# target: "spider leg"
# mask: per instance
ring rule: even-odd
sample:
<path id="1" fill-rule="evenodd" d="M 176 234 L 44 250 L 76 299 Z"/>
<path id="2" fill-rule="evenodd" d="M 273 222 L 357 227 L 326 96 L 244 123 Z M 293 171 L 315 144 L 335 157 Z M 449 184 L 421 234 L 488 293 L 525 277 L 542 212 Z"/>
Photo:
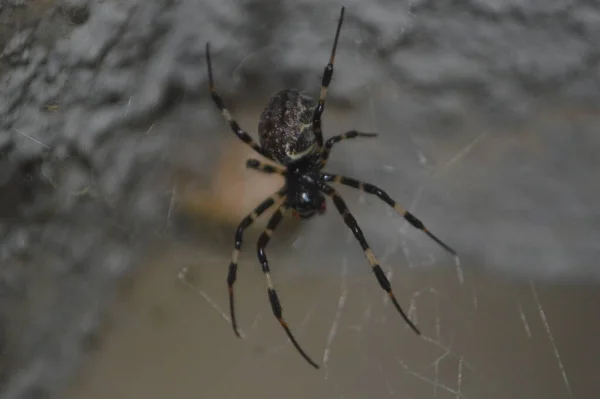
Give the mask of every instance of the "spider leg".
<path id="1" fill-rule="evenodd" d="M 234 293 L 233 286 L 236 280 L 239 253 L 241 248 L 244 230 L 248 227 L 263 213 L 277 202 L 283 198 L 284 189 L 283 188 L 265 200 L 260 204 L 248 215 L 242 220 L 237 229 L 235 235 L 235 240 L 234 249 L 232 255 L 232 259 L 229 268 L 227 280 L 229 295 L 230 312 L 232 325 L 235 334 L 240 337 L 237 327 L 234 308 Z"/>
<path id="2" fill-rule="evenodd" d="M 333 73 L 333 67 L 337 45 L 341 28 L 343 21 L 345 7 L 342 6 L 336 32 L 334 42 L 329 61 L 324 70 L 320 92 L 319 100 L 313 116 L 313 129 L 319 148 L 323 147 L 323 140 L 321 124 L 321 116 L 324 110 L 328 87 L 331 81 Z"/>
<path id="3" fill-rule="evenodd" d="M 413 331 L 419 335 L 421 334 L 415 324 L 410 320 L 397 301 L 393 293 L 391 285 L 380 266 L 378 261 L 368 244 L 359 225 L 354 217 L 350 212 L 344 201 L 336 190 L 324 183 L 319 183 L 319 188 L 332 199 L 338 211 L 360 244 L 371 267 L 382 289 L 386 291 L 395 307 L 400 314 Z"/>
<path id="4" fill-rule="evenodd" d="M 456 251 L 443 242 L 428 230 L 420 220 L 401 206 L 394 200 L 383 190 L 371 184 L 347 177 L 328 173 L 322 173 L 321 176 L 324 181 L 338 183 L 352 187 L 368 193 L 375 195 L 392 207 L 399 213 L 414 227 L 421 230 L 452 255 L 457 256 Z"/>
<path id="5" fill-rule="evenodd" d="M 217 92 L 213 79 L 212 68 L 210 53 L 210 45 L 207 41 L 206 46 L 206 59 L 209 82 L 209 87 L 212 99 L 230 126 L 233 132 L 245 143 L 252 147 L 255 151 L 269 159 L 270 157 L 263 149 L 263 148 L 254 141 L 248 133 L 241 129 L 237 122 L 233 118 L 229 110 L 225 107 L 221 98 Z"/>
<path id="6" fill-rule="evenodd" d="M 376 137 L 378 133 L 365 133 L 352 130 L 345 133 L 338 135 L 332 137 L 327 140 L 323 149 L 321 153 L 321 168 L 325 167 L 327 163 L 333 145 L 339 142 L 347 139 L 351 139 L 359 137 Z"/>
<path id="7" fill-rule="evenodd" d="M 267 259 L 265 249 L 275 229 L 281 221 L 284 214 L 288 207 L 288 203 L 282 203 L 273 214 L 269 220 L 265 229 L 258 239 L 257 246 L 257 254 L 266 278 L 269 299 L 273 313 L 285 331 L 289 339 L 297 350 L 306 361 L 314 367 L 318 369 L 319 367 L 306 353 L 297 342 L 285 320 L 282 315 L 282 307 L 273 284 Z"/>
<path id="8" fill-rule="evenodd" d="M 286 169 L 281 167 L 265 163 L 261 161 L 254 159 L 248 159 L 246 163 L 246 167 L 252 169 L 268 174 L 278 174 L 283 175 L 286 173 Z"/>

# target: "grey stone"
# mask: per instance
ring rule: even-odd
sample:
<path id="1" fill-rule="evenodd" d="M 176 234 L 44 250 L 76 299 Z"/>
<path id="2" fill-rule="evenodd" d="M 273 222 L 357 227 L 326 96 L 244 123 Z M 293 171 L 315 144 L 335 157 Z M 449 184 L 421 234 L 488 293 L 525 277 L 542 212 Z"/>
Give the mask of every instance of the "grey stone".
<path id="1" fill-rule="evenodd" d="M 79 1 L 61 1 L 64 17 L 49 12 L 43 19 L 66 18 L 56 32 L 48 32 L 48 26 L 16 30 L 1 54 L 8 65 L 0 81 L 0 195 L 7 218 L 0 221 L 0 296 L 9 310 L 0 322 L 7 324 L 40 277 L 20 266 L 33 263 L 44 269 L 44 281 L 55 300 L 32 307 L 24 317 L 31 321 L 5 359 L 19 359 L 0 368 L 10 371 L 0 376 L 0 397 L 8 399 L 58 395 L 81 360 L 84 339 L 94 331 L 119 277 L 131 269 L 156 230 L 161 229 L 170 203 L 163 184 L 174 161 L 165 153 L 175 141 L 196 138 L 206 144 L 206 154 L 196 155 L 203 166 L 210 165 L 215 139 L 202 136 L 211 130 L 189 127 L 223 124 L 206 91 L 204 44 L 211 41 L 217 85 L 227 104 L 240 104 L 291 85 L 317 95 L 321 74 L 329 55 L 339 9 L 328 2 L 195 1 Z M 421 203 L 468 255 L 492 268 L 515 271 L 529 264 L 528 274 L 581 278 L 599 278 L 595 262 L 598 256 L 597 177 L 598 120 L 596 116 L 600 100 L 599 52 L 600 46 L 600 6 L 593 2 L 556 0 L 439 2 L 426 0 L 399 2 L 382 0 L 375 2 L 348 1 L 328 106 L 343 104 L 374 109 L 370 114 L 388 144 L 379 159 L 347 158 L 359 172 L 379 167 L 383 158 L 406 172 L 403 188 L 415 193 L 421 181 L 445 166 L 437 142 L 463 149 L 482 131 L 489 131 L 490 143 L 499 136 L 525 142 L 518 129 L 535 131 L 525 135 L 543 151 L 530 160 L 533 149 L 515 144 L 515 152 L 487 149 L 473 168 L 462 168 L 435 190 L 435 198 Z M 381 218 L 365 224 L 378 239 L 394 235 L 391 224 Z M 184 119 L 176 113 L 192 100 L 201 104 Z M 569 117 L 584 108 L 593 111 L 569 125 Z M 11 1 L 11 6 L 32 7 L 36 2 Z M 380 180 L 398 186 L 397 174 Z M 155 122 L 152 140 L 145 134 Z M 431 161 L 420 165 L 419 154 Z"/>

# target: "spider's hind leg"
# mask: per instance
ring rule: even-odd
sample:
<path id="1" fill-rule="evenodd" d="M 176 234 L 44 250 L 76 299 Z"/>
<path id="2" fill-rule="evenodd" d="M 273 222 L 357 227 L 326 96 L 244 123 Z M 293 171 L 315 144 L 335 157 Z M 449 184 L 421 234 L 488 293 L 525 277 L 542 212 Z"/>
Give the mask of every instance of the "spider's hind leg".
<path id="1" fill-rule="evenodd" d="M 230 126 L 233 132 L 245 143 L 252 147 L 257 152 L 267 158 L 270 158 L 259 144 L 254 141 L 249 134 L 242 129 L 234 119 L 228 109 L 224 105 L 222 100 L 216 89 L 213 78 L 211 58 L 210 55 L 210 45 L 207 41 L 206 46 L 206 59 L 209 82 L 209 87 L 212 98 L 217 107 L 221 112 L 223 116 Z"/>
<path id="2" fill-rule="evenodd" d="M 405 209 L 394 200 L 383 190 L 371 184 L 347 177 L 328 173 L 322 173 L 321 176 L 325 182 L 333 182 L 349 186 L 371 194 L 375 195 L 392 207 L 399 213 L 414 227 L 421 230 L 453 256 L 458 256 L 456 251 L 442 241 L 429 231 L 419 219 Z"/>
<path id="3" fill-rule="evenodd" d="M 313 129 L 319 148 L 322 148 L 323 144 L 322 130 L 321 125 L 321 117 L 324 111 L 326 96 L 327 98 L 327 91 L 333 75 L 334 63 L 337 46 L 344 15 L 345 8 L 342 6 L 340 13 L 339 19 L 336 31 L 334 42 L 331 53 L 329 62 L 326 66 L 324 70 L 320 92 L 319 100 L 313 116 Z"/>

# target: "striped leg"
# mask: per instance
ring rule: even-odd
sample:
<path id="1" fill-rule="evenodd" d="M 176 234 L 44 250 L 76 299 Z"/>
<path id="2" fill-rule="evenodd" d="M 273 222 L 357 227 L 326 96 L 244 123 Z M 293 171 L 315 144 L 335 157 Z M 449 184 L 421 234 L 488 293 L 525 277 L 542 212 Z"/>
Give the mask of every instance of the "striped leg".
<path id="1" fill-rule="evenodd" d="M 212 99 L 230 126 L 232 130 L 243 142 L 247 144 L 260 154 L 270 159 L 270 158 L 265 152 L 260 145 L 255 142 L 248 133 L 241 129 L 237 122 L 233 118 L 229 111 L 225 107 L 221 98 L 217 92 L 213 79 L 212 68 L 210 53 L 210 45 L 207 41 L 206 46 L 206 59 L 209 82 L 209 87 Z"/>
<path id="2" fill-rule="evenodd" d="M 321 87 L 319 100 L 313 116 L 313 129 L 319 148 L 323 148 L 323 140 L 321 124 L 321 117 L 324 110 L 328 87 L 331 81 L 333 73 L 333 67 L 337 45 L 341 28 L 343 21 L 345 7 L 342 7 L 341 10 L 339 20 L 331 53 L 329 62 L 326 66 L 323 74 Z"/>
<path id="3" fill-rule="evenodd" d="M 414 332 L 420 335 L 420 331 L 418 329 L 402 309 L 393 294 L 391 285 L 380 266 L 378 261 L 373 252 L 370 248 L 364 236 L 362 231 L 353 215 L 350 212 L 341 196 L 331 187 L 321 182 L 319 188 L 333 200 L 335 206 L 347 225 L 353 233 L 363 249 L 366 257 L 371 266 L 374 273 L 382 289 L 386 291 L 397 310 Z"/>
<path id="4" fill-rule="evenodd" d="M 233 286 L 236 280 L 237 272 L 237 266 L 238 258 L 242 243 L 243 234 L 244 230 L 248 227 L 263 213 L 278 201 L 282 201 L 284 190 L 283 188 L 264 201 L 242 220 L 237 229 L 235 235 L 235 245 L 232 255 L 232 259 L 229 268 L 227 280 L 229 294 L 230 312 L 233 330 L 236 335 L 240 337 L 237 327 L 234 308 L 234 295 Z"/>
<path id="5" fill-rule="evenodd" d="M 276 174 L 285 175 L 286 169 L 282 167 L 277 166 L 265 163 L 255 159 L 248 159 L 246 163 L 246 167 L 268 174 Z"/>
<path id="6" fill-rule="evenodd" d="M 352 130 L 345 133 L 338 135 L 332 137 L 327 140 L 323 149 L 321 153 L 321 168 L 325 167 L 327 163 L 330 152 L 334 144 L 347 139 L 351 139 L 359 137 L 376 137 L 378 133 L 365 133 Z"/>
<path id="7" fill-rule="evenodd" d="M 323 173 L 321 176 L 324 181 L 343 184 L 377 196 L 382 200 L 395 209 L 414 227 L 423 231 L 432 239 L 452 255 L 457 256 L 457 253 L 450 247 L 434 235 L 426 228 L 422 222 L 392 199 L 388 194 L 381 189 L 371 184 L 359 181 L 355 179 L 333 174 Z"/>
<path id="8" fill-rule="evenodd" d="M 273 313 L 285 331 L 288 337 L 294 346 L 306 361 L 314 367 L 318 369 L 319 367 L 305 352 L 300 346 L 293 335 L 282 315 L 282 307 L 279 300 L 270 275 L 270 270 L 266 254 L 265 249 L 275 229 L 281 221 L 284 214 L 288 207 L 285 202 L 276 210 L 269 220 L 266 228 L 258 239 L 257 248 L 257 254 L 266 278 L 269 299 Z"/>

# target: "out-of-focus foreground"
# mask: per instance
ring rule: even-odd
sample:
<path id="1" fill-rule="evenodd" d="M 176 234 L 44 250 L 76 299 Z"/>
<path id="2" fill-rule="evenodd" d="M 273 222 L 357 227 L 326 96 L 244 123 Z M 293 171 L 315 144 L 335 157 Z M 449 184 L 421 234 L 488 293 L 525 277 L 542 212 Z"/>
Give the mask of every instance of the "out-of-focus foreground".
<path id="1" fill-rule="evenodd" d="M 424 333 L 415 337 L 383 296 L 359 246 L 332 205 L 326 215 L 303 223 L 286 219 L 267 249 L 286 318 L 302 344 L 323 367 L 316 372 L 299 357 L 272 316 L 254 246 L 264 219 L 246 233 L 236 289 L 239 322 L 246 339 L 236 339 L 229 324 L 225 279 L 237 222 L 259 202 L 279 187 L 282 179 L 244 170 L 245 158 L 255 155 L 235 138 L 208 97 L 204 57 L 204 42 L 211 40 L 217 86 L 239 123 L 254 136 L 259 113 L 269 94 L 291 85 L 317 95 L 341 3 L 251 1 L 243 3 L 196 1 L 34 1 L 10 3 L 0 8 L 2 63 L 0 103 L 0 397 L 136 398 L 191 397 L 280 397 L 597 398 L 600 357 L 594 341 L 600 335 L 598 279 L 600 219 L 597 208 L 600 86 L 600 7 L 587 2 L 473 1 L 458 5 L 427 1 L 348 3 L 324 120 L 326 137 L 351 129 L 379 132 L 377 139 L 357 139 L 336 145 L 327 170 L 378 184 L 461 254 L 459 264 L 377 198 L 345 188 L 340 189 L 393 284 L 397 296 Z"/>

